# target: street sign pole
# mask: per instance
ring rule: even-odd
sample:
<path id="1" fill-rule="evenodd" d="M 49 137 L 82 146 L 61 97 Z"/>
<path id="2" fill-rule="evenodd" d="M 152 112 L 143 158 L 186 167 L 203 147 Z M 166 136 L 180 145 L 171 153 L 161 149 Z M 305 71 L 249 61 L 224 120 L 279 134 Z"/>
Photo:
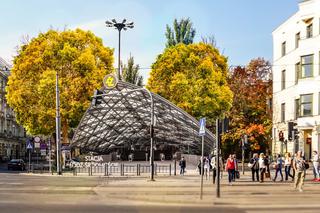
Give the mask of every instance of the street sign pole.
<path id="1" fill-rule="evenodd" d="M 201 157 L 201 163 L 200 166 L 201 164 L 200 173 L 201 171 L 200 179 L 201 177 L 200 182 L 200 198 L 202 201 L 203 193 L 203 183 L 204 167 L 204 144 L 205 128 L 205 118 L 201 118 L 200 121 L 200 127 L 199 134 L 202 138 L 202 142 Z"/>
<path id="2" fill-rule="evenodd" d="M 203 195 L 203 179 L 204 171 L 204 167 L 203 163 L 204 165 L 204 159 L 203 161 L 204 157 L 204 134 L 202 137 L 202 147 L 201 162 L 201 181 L 200 190 L 201 188 L 200 193 L 200 199 L 202 199 Z"/>
<path id="3" fill-rule="evenodd" d="M 49 149 L 48 147 L 49 155 L 49 170 L 50 174 L 52 174 L 52 170 L 51 157 L 51 140 L 50 137 L 48 141 Z"/>
<path id="4" fill-rule="evenodd" d="M 29 165 L 28 172 L 32 171 L 31 170 L 31 149 L 28 149 L 29 153 Z"/>
<path id="5" fill-rule="evenodd" d="M 218 118 L 216 121 L 216 147 L 217 151 L 216 158 L 216 166 L 217 170 L 216 181 L 216 197 L 219 198 L 220 198 L 220 161 L 220 131 L 219 124 L 220 122 Z"/>

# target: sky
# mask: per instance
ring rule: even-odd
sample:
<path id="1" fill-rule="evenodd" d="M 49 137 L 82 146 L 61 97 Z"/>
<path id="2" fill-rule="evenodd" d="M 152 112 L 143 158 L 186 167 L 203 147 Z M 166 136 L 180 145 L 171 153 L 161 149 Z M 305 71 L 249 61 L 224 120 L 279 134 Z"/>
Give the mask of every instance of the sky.
<path id="1" fill-rule="evenodd" d="M 35 37 L 40 32 L 45 32 L 50 28 L 62 30 L 79 28 L 91 31 L 103 39 L 104 45 L 115 49 L 115 68 L 117 63 L 118 33 L 114 28 L 105 28 L 105 21 L 114 18 L 119 21 L 124 18 L 134 22 L 134 28 L 123 32 L 121 40 L 121 60 L 126 62 L 130 54 L 134 57 L 135 63 L 140 65 L 142 74 L 146 79 L 152 64 L 165 47 L 166 40 L 165 36 L 166 24 L 172 25 L 174 19 L 190 18 L 196 31 L 194 42 L 200 41 L 203 36 L 214 36 L 219 50 L 228 58 L 228 65 L 246 65 L 252 58 L 262 57 L 272 61 L 272 31 L 298 10 L 298 0 L 165 0 L 48 0 L 0 0 L 1 19 L 0 24 L 0 57 L 10 62 L 16 54 L 16 47 L 21 43 L 23 36 Z"/>

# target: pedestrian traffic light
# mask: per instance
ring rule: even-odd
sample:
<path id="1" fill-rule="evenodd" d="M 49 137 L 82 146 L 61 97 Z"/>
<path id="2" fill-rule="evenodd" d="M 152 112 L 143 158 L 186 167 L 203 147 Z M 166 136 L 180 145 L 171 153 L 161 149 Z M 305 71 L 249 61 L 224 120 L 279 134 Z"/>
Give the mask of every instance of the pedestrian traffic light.
<path id="1" fill-rule="evenodd" d="M 279 134 L 279 141 L 282 141 L 283 143 L 284 139 L 284 135 L 282 131 L 280 131 Z"/>
<path id="2" fill-rule="evenodd" d="M 223 133 L 227 133 L 229 129 L 229 118 L 224 118 L 222 121 L 222 131 Z"/>
<path id="3" fill-rule="evenodd" d="M 96 106 L 102 103 L 102 101 L 103 97 L 101 96 L 103 93 L 103 92 L 99 90 L 95 90 L 94 93 L 92 101 L 92 105 Z"/>

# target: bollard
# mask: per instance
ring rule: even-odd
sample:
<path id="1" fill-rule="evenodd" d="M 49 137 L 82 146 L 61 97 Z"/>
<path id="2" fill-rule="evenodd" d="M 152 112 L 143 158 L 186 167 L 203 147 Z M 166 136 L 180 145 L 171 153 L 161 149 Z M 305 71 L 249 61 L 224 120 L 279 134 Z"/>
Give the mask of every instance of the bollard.
<path id="1" fill-rule="evenodd" d="M 88 174 L 90 177 L 90 167 L 88 167 Z"/>
<path id="2" fill-rule="evenodd" d="M 174 161 L 174 176 L 176 176 L 176 158 Z"/>
<path id="3" fill-rule="evenodd" d="M 122 175 L 123 173 L 123 164 L 120 164 L 120 176 L 124 176 Z"/>
<path id="4" fill-rule="evenodd" d="M 157 174 L 157 164 L 154 164 L 155 170 L 154 171 L 156 176 Z"/>
<path id="5" fill-rule="evenodd" d="M 107 164 L 104 164 L 104 176 L 107 176 Z"/>
<path id="6" fill-rule="evenodd" d="M 171 177 L 171 164 L 169 164 L 169 174 Z"/>
<path id="7" fill-rule="evenodd" d="M 138 169 L 139 165 L 137 163 L 136 168 L 136 173 L 138 177 L 139 175 L 139 170 L 138 172 L 139 167 Z"/>
<path id="8" fill-rule="evenodd" d="M 92 163 L 90 166 L 90 176 L 94 175 L 93 174 L 92 169 Z"/>

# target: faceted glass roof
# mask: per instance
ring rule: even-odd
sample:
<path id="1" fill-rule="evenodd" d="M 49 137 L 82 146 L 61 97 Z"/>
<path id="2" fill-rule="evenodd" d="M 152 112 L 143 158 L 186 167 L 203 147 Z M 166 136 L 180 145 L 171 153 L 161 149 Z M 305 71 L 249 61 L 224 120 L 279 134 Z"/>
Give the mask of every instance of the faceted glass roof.
<path id="1" fill-rule="evenodd" d="M 102 88 L 104 94 L 100 104 L 96 105 L 92 104 L 84 115 L 74 135 L 71 146 L 80 148 L 84 151 L 100 153 L 107 153 L 119 148 L 132 146 L 147 147 L 150 145 L 151 98 L 147 90 L 142 88 L 125 82 L 119 81 L 116 87 L 110 90 Z M 154 113 L 155 117 L 154 136 L 155 146 L 163 145 L 175 146 L 181 150 L 188 150 L 192 153 L 197 154 L 201 154 L 201 138 L 198 134 L 199 130 L 199 122 L 194 118 L 184 111 L 157 94 L 151 93 L 154 101 Z M 215 137 L 209 130 L 206 130 L 205 143 L 205 153 L 209 154 L 214 145 Z"/>

